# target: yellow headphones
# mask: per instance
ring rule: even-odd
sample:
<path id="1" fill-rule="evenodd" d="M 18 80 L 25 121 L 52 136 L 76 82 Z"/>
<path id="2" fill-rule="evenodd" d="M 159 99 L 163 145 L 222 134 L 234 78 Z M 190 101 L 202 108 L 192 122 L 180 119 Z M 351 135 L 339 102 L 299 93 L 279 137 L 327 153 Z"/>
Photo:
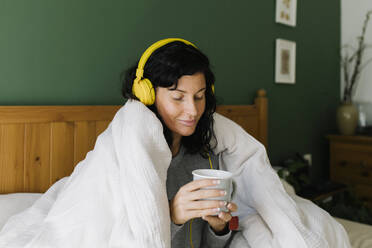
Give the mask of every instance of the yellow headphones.
<path id="1" fill-rule="evenodd" d="M 155 91 L 152 84 L 150 80 L 146 78 L 143 78 L 145 64 L 152 53 L 157 49 L 171 42 L 180 41 L 188 45 L 191 45 L 197 48 L 195 45 L 188 41 L 180 38 L 169 38 L 158 41 L 145 50 L 139 61 L 136 72 L 136 77 L 134 80 L 132 88 L 132 92 L 142 103 L 146 105 L 150 105 L 154 104 L 155 100 Z M 214 94 L 214 86 L 212 83 L 212 91 Z"/>

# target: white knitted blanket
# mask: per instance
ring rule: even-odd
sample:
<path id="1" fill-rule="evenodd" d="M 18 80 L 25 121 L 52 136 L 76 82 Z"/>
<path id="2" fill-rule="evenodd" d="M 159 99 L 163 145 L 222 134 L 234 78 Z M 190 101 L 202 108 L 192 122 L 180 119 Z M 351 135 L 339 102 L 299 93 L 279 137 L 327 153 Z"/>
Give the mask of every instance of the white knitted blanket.
<path id="1" fill-rule="evenodd" d="M 98 138 L 94 148 L 76 167 L 71 175 L 57 182 L 28 209 L 10 218 L 0 233 L 0 247 L 15 248 L 25 247 L 30 248 L 61 248 L 108 247 L 112 248 L 127 247 L 170 247 L 170 222 L 169 209 L 166 191 L 166 181 L 167 169 L 171 160 L 171 152 L 164 137 L 161 123 L 149 109 L 138 101 L 129 100 L 116 114 L 109 126 Z M 218 145 L 213 152 L 219 154 L 220 168 L 234 172 L 237 186 L 233 201 L 239 206 L 238 214 L 240 221 L 240 232 L 234 236 L 231 246 L 236 248 L 253 247 L 283 247 L 287 248 L 312 247 L 350 247 L 346 232 L 331 216 L 310 202 L 295 196 L 290 196 L 285 192 L 281 183 L 275 172 L 271 167 L 263 146 L 232 121 L 216 113 L 214 117 L 216 134 Z"/>

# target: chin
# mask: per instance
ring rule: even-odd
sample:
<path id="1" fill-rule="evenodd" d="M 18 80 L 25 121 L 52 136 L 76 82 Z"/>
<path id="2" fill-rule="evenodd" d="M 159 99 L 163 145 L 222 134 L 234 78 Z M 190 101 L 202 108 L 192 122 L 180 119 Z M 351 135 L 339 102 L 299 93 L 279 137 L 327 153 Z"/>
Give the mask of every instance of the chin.
<path id="1" fill-rule="evenodd" d="M 178 133 L 183 136 L 190 136 L 195 132 L 195 128 L 191 128 L 193 129 L 187 129 L 179 130 L 179 131 Z"/>

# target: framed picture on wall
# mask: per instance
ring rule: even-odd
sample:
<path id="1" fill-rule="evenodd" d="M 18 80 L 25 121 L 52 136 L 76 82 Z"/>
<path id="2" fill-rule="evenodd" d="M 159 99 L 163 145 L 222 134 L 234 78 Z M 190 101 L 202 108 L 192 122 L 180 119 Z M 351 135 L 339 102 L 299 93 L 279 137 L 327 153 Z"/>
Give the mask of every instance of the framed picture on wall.
<path id="1" fill-rule="evenodd" d="M 297 4 L 297 0 L 276 0 L 276 22 L 295 27 L 296 25 L 296 16 Z"/>
<path id="2" fill-rule="evenodd" d="M 276 39 L 276 48 L 275 71 L 275 82 L 278 83 L 294 84 L 295 82 L 296 59 L 296 42 L 280 39 Z"/>

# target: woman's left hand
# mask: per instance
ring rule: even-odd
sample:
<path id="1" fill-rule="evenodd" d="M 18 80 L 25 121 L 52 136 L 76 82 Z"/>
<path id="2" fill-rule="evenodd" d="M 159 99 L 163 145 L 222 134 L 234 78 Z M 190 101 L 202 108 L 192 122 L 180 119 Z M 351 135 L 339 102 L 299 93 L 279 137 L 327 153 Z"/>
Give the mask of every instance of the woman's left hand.
<path id="1" fill-rule="evenodd" d="M 237 211 L 237 206 L 235 203 L 229 202 L 231 203 L 228 203 L 227 207 L 229 210 L 229 212 L 226 212 L 222 211 L 217 215 L 219 216 L 205 216 L 201 218 L 206 221 L 207 221 L 213 230 L 213 231 L 217 233 L 220 232 L 225 229 L 225 228 L 227 224 L 231 219 L 232 217 L 231 212 L 233 212 Z"/>

